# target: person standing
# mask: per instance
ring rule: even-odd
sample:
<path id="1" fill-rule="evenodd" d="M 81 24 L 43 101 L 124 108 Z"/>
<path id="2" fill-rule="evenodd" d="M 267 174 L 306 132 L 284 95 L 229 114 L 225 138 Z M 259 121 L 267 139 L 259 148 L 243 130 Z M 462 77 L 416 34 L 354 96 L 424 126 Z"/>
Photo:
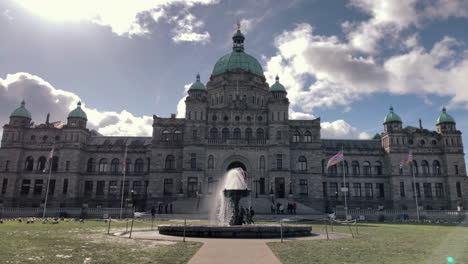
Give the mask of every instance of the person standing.
<path id="1" fill-rule="evenodd" d="M 172 203 L 169 204 L 169 209 L 171 215 L 173 212 L 173 207 Z"/>
<path id="2" fill-rule="evenodd" d="M 296 202 L 294 202 L 293 205 L 293 214 L 296 214 L 296 211 L 297 207 L 298 207 Z"/>
<path id="3" fill-rule="evenodd" d="M 151 211 L 152 218 L 155 218 L 156 210 L 154 206 L 152 206 Z"/>

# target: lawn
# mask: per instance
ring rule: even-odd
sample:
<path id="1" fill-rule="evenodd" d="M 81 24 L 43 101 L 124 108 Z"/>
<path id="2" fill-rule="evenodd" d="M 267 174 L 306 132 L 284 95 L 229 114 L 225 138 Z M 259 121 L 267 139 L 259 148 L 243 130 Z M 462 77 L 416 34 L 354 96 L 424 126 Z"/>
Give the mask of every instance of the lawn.
<path id="1" fill-rule="evenodd" d="M 187 263 L 200 247 L 202 243 L 180 242 L 169 245 L 162 244 L 157 241 L 134 240 L 107 235 L 107 224 L 101 221 L 71 222 L 61 222 L 57 224 L 44 224 L 37 222 L 30 224 L 9 221 L 0 225 L 0 263 L 105 263 Z M 126 221 L 113 221 L 111 232 L 125 231 Z M 151 229 L 151 221 L 135 221 L 135 229 Z M 155 222 L 155 227 L 159 224 L 166 222 Z"/>
<path id="2" fill-rule="evenodd" d="M 273 242 L 268 244 L 276 256 L 285 264 L 318 263 L 409 263 L 413 264 L 420 263 L 468 263 L 468 227 L 458 226 L 417 225 L 401 224 L 378 224 L 371 223 L 359 225 L 358 234 L 355 238 L 348 238 L 333 240 L 313 240 L 291 241 L 284 243 Z M 334 226 L 334 232 L 350 233 L 348 226 Z M 324 225 L 312 225 L 314 230 L 324 230 Z"/>

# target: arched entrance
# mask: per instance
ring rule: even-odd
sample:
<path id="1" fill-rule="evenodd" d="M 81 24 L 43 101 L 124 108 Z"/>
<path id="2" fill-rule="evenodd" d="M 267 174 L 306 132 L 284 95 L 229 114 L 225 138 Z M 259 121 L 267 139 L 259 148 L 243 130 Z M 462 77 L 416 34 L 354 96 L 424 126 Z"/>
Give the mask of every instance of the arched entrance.
<path id="1" fill-rule="evenodd" d="M 227 166 L 227 171 L 234 168 L 241 168 L 245 171 L 247 171 L 246 167 L 242 162 L 238 161 L 233 161 L 235 162 L 230 163 L 228 167 Z"/>

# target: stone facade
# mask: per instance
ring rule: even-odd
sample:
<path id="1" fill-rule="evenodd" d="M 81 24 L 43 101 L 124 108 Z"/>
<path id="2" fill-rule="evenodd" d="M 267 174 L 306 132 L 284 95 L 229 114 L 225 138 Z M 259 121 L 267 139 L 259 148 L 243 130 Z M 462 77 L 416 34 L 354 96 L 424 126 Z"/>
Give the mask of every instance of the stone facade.
<path id="1" fill-rule="evenodd" d="M 320 134 L 320 119 L 308 120 L 289 120 L 289 102 L 285 91 L 271 89 L 264 76 L 238 68 L 212 75 L 205 88 L 190 89 L 186 101 L 186 118 L 163 118 L 154 116 L 152 137 L 119 137 L 103 136 L 86 128 L 86 115 L 79 111 L 69 116 L 67 124 L 62 127 L 48 121 L 44 124 L 33 126 L 30 117 L 13 115 L 4 127 L 0 151 L 0 203 L 4 206 L 40 206 L 44 201 L 49 171 L 51 175 L 48 206 L 65 207 L 87 205 L 91 207 L 120 207 L 123 173 L 123 161 L 126 156 L 125 200 L 132 200 L 137 208 L 146 209 L 159 202 L 176 202 L 196 203 L 202 197 L 210 197 L 228 168 L 241 167 L 245 170 L 254 201 L 268 201 L 286 199 L 294 201 L 319 211 L 325 211 L 343 203 L 342 187 L 344 170 L 349 191 L 349 208 L 376 208 L 380 205 L 394 209 L 415 208 L 410 164 L 399 170 L 400 161 L 412 152 L 415 166 L 416 188 L 421 206 L 427 209 L 452 209 L 468 203 L 468 189 L 461 132 L 456 130 L 455 123 L 439 123 L 436 131 L 412 127 L 403 128 L 401 120 L 386 120 L 381 134 L 370 140 L 323 139 Z M 340 150 L 344 150 L 345 162 L 327 169 L 326 162 Z M 48 161 L 52 147 L 54 159 Z"/>

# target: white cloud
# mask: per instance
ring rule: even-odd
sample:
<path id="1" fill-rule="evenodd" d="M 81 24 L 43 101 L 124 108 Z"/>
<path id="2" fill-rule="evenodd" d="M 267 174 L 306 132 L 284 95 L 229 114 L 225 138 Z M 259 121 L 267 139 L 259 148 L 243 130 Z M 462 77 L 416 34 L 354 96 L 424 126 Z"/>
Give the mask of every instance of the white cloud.
<path id="1" fill-rule="evenodd" d="M 343 120 L 338 120 L 331 122 L 321 122 L 321 138 L 337 138 L 350 139 L 354 138 L 365 139 L 369 139 L 371 136 L 365 132 L 360 132 L 355 128 L 350 125 L 350 124 Z"/>
<path id="2" fill-rule="evenodd" d="M 56 121 L 61 120 L 65 122 L 68 114 L 76 105 L 80 98 L 76 95 L 70 92 L 54 88 L 51 84 L 37 76 L 26 73 L 18 73 L 14 74 L 8 74 L 5 79 L 0 78 L 0 123 L 4 124 L 8 123 L 9 115 L 12 111 L 18 107 L 21 100 L 25 99 L 27 109 L 31 112 L 33 121 L 37 124 L 45 122 L 47 113 L 51 113 L 51 121 Z M 83 110 L 87 113 L 88 119 L 88 129 L 95 129 L 99 132 L 105 135 L 121 135 L 150 136 L 152 133 L 152 116 L 144 116 L 136 117 L 124 109 L 120 112 L 106 111 L 90 108 L 89 109 L 83 101 Z"/>
<path id="3" fill-rule="evenodd" d="M 173 17 L 169 20 L 176 25 L 174 31 L 174 35 L 172 38 L 174 42 L 194 42 L 207 43 L 210 39 L 210 35 L 208 31 L 200 32 L 195 32 L 204 26 L 204 23 L 193 15 L 189 13 L 182 15 Z"/>
<path id="4" fill-rule="evenodd" d="M 179 118 L 184 118 L 186 114 L 186 108 L 185 101 L 188 95 L 187 94 L 187 93 L 189 89 L 192 84 L 191 82 L 190 84 L 188 84 L 184 85 L 184 90 L 183 95 L 184 95 L 179 101 L 177 105 L 177 113 L 176 117 Z"/>
<path id="5" fill-rule="evenodd" d="M 215 4 L 219 0 L 137 0 L 139 1 L 123 0 L 118 1 L 112 0 L 101 0 L 97 1 L 93 0 L 68 1 L 64 0 L 16 0 L 19 4 L 33 13 L 53 21 L 57 21 L 82 20 L 104 26 L 109 26 L 116 35 L 141 35 L 149 33 L 148 25 L 139 20 L 139 16 L 144 14 L 146 19 L 151 18 L 155 23 L 161 18 L 167 16 L 167 9 L 172 6 L 178 5 L 187 10 L 196 5 L 204 5 Z M 191 38 L 196 40 L 196 37 Z"/>

